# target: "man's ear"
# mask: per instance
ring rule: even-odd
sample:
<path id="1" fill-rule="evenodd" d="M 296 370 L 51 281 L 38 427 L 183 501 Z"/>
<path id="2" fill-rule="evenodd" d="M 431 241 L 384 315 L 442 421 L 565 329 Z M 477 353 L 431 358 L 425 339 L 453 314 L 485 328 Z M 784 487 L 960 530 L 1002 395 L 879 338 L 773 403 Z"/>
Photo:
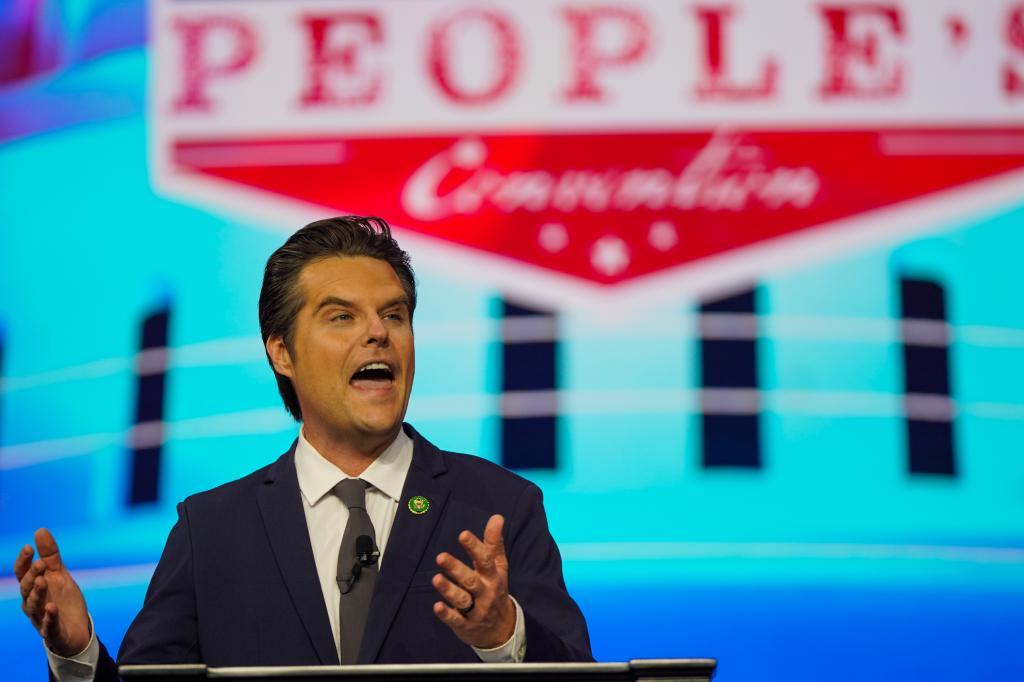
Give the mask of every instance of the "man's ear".
<path id="1" fill-rule="evenodd" d="M 289 378 L 293 378 L 293 366 L 289 351 L 282 336 L 277 335 L 269 337 L 266 342 L 266 350 L 276 372 Z"/>

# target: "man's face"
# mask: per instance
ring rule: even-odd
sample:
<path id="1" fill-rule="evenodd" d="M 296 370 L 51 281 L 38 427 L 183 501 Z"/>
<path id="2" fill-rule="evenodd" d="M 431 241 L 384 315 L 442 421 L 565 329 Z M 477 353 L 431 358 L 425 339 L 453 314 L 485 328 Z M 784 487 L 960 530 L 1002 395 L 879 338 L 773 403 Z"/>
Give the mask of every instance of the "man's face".
<path id="1" fill-rule="evenodd" d="M 332 257 L 307 264 L 300 273 L 298 287 L 305 300 L 294 324 L 294 333 L 290 350 L 279 337 L 268 338 L 267 347 L 277 371 L 291 379 L 300 401 L 306 437 L 362 448 L 377 447 L 394 437 L 404 417 L 413 381 L 415 365 L 413 336 L 408 298 L 394 270 L 387 262 L 367 257 Z"/>

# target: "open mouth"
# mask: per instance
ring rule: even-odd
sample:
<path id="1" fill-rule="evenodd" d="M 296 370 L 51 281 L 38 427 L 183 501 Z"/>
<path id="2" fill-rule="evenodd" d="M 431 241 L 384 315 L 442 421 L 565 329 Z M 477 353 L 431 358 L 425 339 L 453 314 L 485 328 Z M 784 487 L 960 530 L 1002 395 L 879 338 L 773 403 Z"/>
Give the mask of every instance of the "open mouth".
<path id="1" fill-rule="evenodd" d="M 390 364 L 384 362 L 376 361 L 365 364 L 355 372 L 349 382 L 357 387 L 372 388 L 380 388 L 389 387 L 394 381 L 394 371 Z"/>

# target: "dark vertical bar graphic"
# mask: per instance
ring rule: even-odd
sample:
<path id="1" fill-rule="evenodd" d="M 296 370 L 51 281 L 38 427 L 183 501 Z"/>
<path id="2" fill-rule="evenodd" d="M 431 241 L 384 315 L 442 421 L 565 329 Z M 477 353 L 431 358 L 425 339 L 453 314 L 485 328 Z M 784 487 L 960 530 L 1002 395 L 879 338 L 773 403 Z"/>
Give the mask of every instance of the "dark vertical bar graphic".
<path id="1" fill-rule="evenodd" d="M 557 382 L 555 327 L 555 318 L 552 313 L 519 306 L 503 300 L 502 376 L 501 461 L 505 467 L 513 469 L 551 469 L 557 466 L 557 429 L 556 402 L 553 398 Z M 511 392 L 530 392 L 534 395 L 516 396 Z"/>
<path id="2" fill-rule="evenodd" d="M 160 479 L 167 364 L 167 347 L 170 310 L 166 308 L 154 313 L 145 318 L 142 325 L 142 341 L 136 365 L 137 381 L 136 405 L 132 443 L 132 455 L 129 502 L 134 505 L 157 501 Z"/>
<path id="3" fill-rule="evenodd" d="M 760 468 L 762 461 L 761 452 L 757 362 L 757 334 L 755 290 L 751 289 L 742 293 L 701 304 L 700 354 L 702 393 L 703 465 L 708 468 L 721 467 Z"/>
<path id="4" fill-rule="evenodd" d="M 945 294 L 942 285 L 934 281 L 904 277 L 900 279 L 905 398 L 905 415 L 909 468 L 911 474 L 935 474 L 952 476 L 956 474 L 950 375 L 949 341 Z"/>

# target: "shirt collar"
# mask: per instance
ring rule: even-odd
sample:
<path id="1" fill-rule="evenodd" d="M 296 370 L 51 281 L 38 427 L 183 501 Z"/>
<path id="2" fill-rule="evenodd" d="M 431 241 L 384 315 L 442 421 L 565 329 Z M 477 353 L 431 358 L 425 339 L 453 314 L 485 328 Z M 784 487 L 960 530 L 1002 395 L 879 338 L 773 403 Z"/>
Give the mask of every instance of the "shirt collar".
<path id="1" fill-rule="evenodd" d="M 306 439 L 300 429 L 295 452 L 295 464 L 300 491 L 309 505 L 314 506 L 342 480 L 349 476 L 323 457 Z M 359 477 L 392 499 L 398 501 L 413 457 L 413 442 L 401 428 L 397 437 L 367 468 Z"/>

